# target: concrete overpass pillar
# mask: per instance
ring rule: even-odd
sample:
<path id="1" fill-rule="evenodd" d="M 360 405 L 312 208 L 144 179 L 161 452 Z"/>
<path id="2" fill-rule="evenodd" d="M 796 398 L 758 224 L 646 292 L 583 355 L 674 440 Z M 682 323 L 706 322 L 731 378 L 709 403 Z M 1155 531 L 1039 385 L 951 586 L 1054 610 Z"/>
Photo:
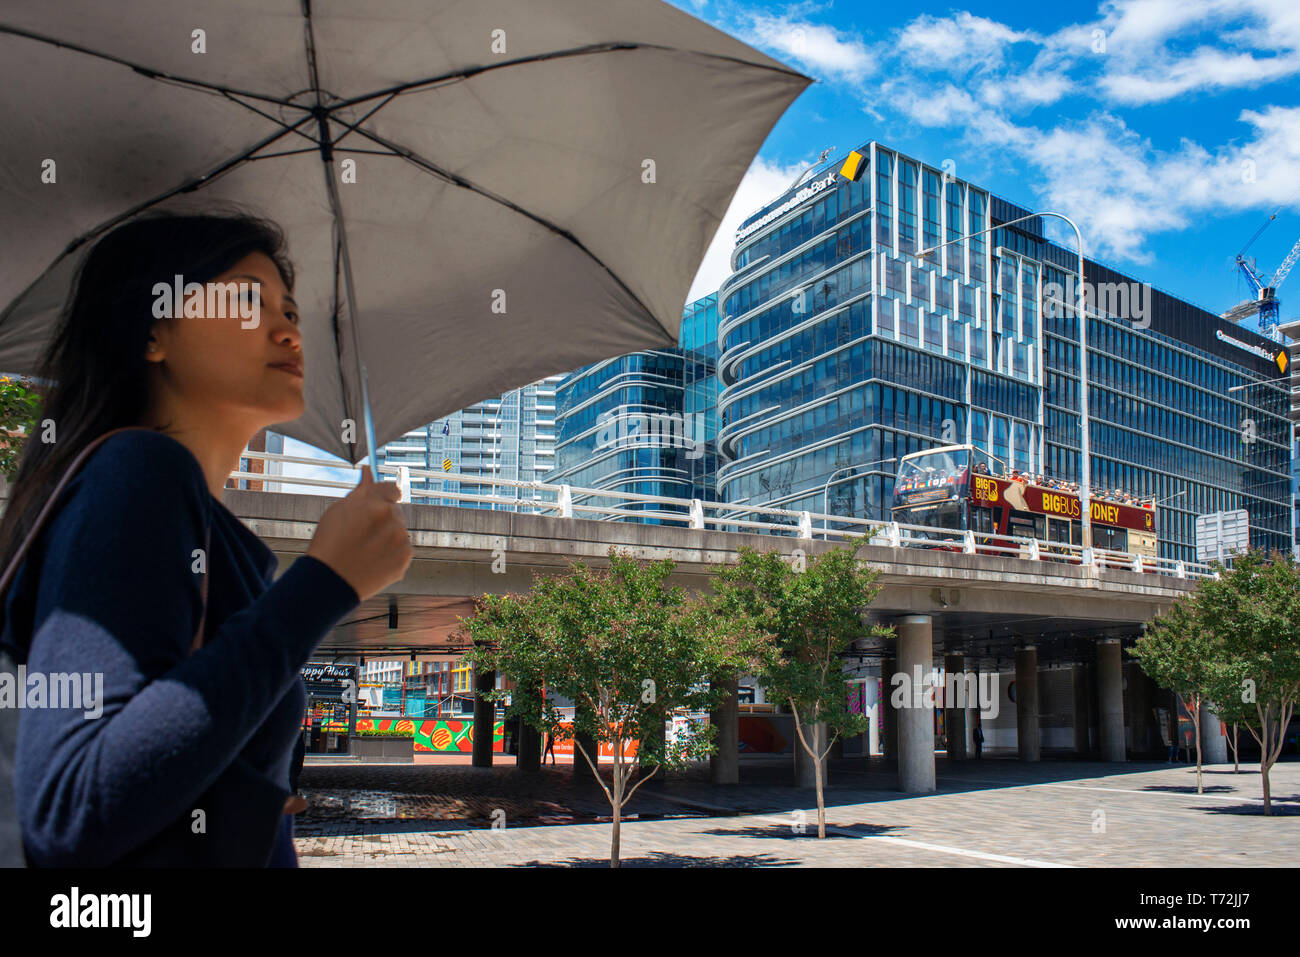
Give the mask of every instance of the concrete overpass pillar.
<path id="1" fill-rule="evenodd" d="M 715 728 L 715 752 L 710 758 L 711 781 L 715 784 L 739 784 L 738 739 L 738 695 L 739 679 L 735 674 L 717 679 L 713 682 L 715 688 L 724 692 L 724 697 L 710 714 L 710 720 Z"/>
<path id="2" fill-rule="evenodd" d="M 1087 671 L 1086 665 L 1076 663 L 1072 667 L 1072 710 L 1074 751 L 1077 755 L 1086 756 L 1090 751 L 1089 731 L 1090 727 L 1090 716 Z"/>
<path id="3" fill-rule="evenodd" d="M 1127 701 L 1128 726 L 1126 737 L 1127 750 L 1137 755 L 1159 755 L 1164 748 L 1154 716 L 1155 702 L 1160 695 L 1160 690 L 1142 670 L 1137 662 L 1129 662 L 1122 665 Z"/>
<path id="4" fill-rule="evenodd" d="M 816 788 L 816 765 L 805 749 L 796 729 L 794 744 L 796 787 Z M 828 733 L 826 722 L 812 724 L 804 724 L 802 730 L 805 738 L 816 753 L 820 754 L 826 750 Z M 826 759 L 821 759 L 823 785 L 829 784 Z"/>
<path id="5" fill-rule="evenodd" d="M 1221 721 L 1207 708 L 1203 705 L 1200 709 L 1200 717 L 1203 763 L 1208 764 L 1220 764 L 1227 763 L 1228 755 L 1226 736 L 1223 735 Z"/>
<path id="6" fill-rule="evenodd" d="M 893 692 L 892 678 L 898 670 L 898 662 L 896 657 L 891 656 L 882 659 L 881 674 L 881 700 L 878 707 L 881 728 L 880 739 L 883 748 L 885 761 L 889 763 L 896 763 L 898 759 L 898 712 L 893 706 Z"/>
<path id="7" fill-rule="evenodd" d="M 1123 673 L 1121 647 L 1118 639 L 1104 639 L 1097 644 L 1098 664 L 1097 669 L 1100 750 L 1102 760 L 1112 762 L 1122 762 L 1126 760 L 1124 715 L 1123 706 Z"/>
<path id="8" fill-rule="evenodd" d="M 945 725 L 948 742 L 947 756 L 951 760 L 963 760 L 967 757 L 966 744 L 967 708 L 972 700 L 964 680 L 965 664 L 965 656 L 958 654 L 948 654 L 944 658 L 945 680 L 945 695 L 949 686 L 958 690 L 954 700 L 950 701 L 945 698 Z M 954 680 L 948 682 L 947 675 L 952 675 Z M 978 687 L 974 692 L 978 695 Z"/>
<path id="9" fill-rule="evenodd" d="M 493 731 L 495 712 L 495 704 L 486 698 L 486 693 L 495 689 L 496 673 L 492 671 L 481 671 L 476 669 L 474 674 L 475 694 L 473 717 L 473 733 L 472 766 L 490 768 L 493 762 Z"/>
<path id="10" fill-rule="evenodd" d="M 1022 761 L 1035 762 L 1041 760 L 1038 696 L 1038 674 L 1036 646 L 1027 646 L 1016 649 L 1015 666 L 1017 724 L 1017 740 L 1019 757 Z"/>
<path id="11" fill-rule="evenodd" d="M 928 793 L 936 790 L 934 743 L 934 717 L 932 708 L 915 706 L 915 696 L 906 695 L 904 707 L 892 713 L 897 725 L 899 788 L 906 793 Z M 897 627 L 898 670 L 907 675 L 910 682 L 914 682 L 918 669 L 924 680 L 930 674 L 933 664 L 932 618 L 927 615 L 909 615 L 898 620 Z"/>

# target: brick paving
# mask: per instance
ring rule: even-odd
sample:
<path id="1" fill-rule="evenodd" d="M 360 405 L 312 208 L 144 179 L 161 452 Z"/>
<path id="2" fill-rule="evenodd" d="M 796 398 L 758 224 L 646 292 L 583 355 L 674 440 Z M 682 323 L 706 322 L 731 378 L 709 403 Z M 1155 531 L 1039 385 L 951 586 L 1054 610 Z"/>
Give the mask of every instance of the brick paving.
<path id="1" fill-rule="evenodd" d="M 1258 769 L 1220 765 L 1206 769 L 1204 794 L 1196 795 L 1194 767 L 1134 762 L 1121 765 L 1080 762 L 938 762 L 938 792 L 920 797 L 898 793 L 896 771 L 859 760 L 832 761 L 827 798 L 828 840 L 817 841 L 815 792 L 792 787 L 789 758 L 745 760 L 740 787 L 715 787 L 704 766 L 648 783 L 631 801 L 620 833 L 625 866 L 1036 866 L 1296 866 L 1300 858 L 1300 761 L 1281 762 L 1271 773 L 1274 818 L 1264 818 Z M 511 767 L 487 769 L 440 765 L 308 765 L 299 783 L 312 806 L 296 820 L 300 866 L 450 867 L 606 866 L 610 844 L 609 802 L 588 777 L 575 782 L 568 766 L 525 775 Z"/>

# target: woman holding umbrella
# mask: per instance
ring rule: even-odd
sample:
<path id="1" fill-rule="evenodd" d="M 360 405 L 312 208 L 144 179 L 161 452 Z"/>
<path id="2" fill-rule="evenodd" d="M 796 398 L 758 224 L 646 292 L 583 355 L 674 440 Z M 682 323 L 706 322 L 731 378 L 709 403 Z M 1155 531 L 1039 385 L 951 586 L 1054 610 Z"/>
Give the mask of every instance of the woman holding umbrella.
<path id="1" fill-rule="evenodd" d="M 275 580 L 276 560 L 268 547 L 221 503 L 221 490 L 253 433 L 303 414 L 304 361 L 291 268 L 278 227 L 244 215 L 164 215 L 135 218 L 104 236 L 84 259 L 43 366 L 51 387 L 41 414 L 43 432 L 30 436 L 0 529 L 0 568 L 8 568 L 0 642 L 31 675 L 71 674 L 85 680 L 77 708 L 56 701 L 21 712 L 14 774 L 17 808 L 28 862 L 38 866 L 173 865 L 297 866 L 292 841 L 289 768 L 306 701 L 299 670 L 331 627 L 357 604 L 403 576 L 413 554 L 394 488 L 363 475 L 358 487 L 324 511 L 307 552 Z M 184 300 L 161 309 L 158 291 L 177 279 L 192 285 Z M 216 283 L 232 283 L 222 297 L 210 295 Z M 61 477 L 75 475 L 55 497 Z"/>

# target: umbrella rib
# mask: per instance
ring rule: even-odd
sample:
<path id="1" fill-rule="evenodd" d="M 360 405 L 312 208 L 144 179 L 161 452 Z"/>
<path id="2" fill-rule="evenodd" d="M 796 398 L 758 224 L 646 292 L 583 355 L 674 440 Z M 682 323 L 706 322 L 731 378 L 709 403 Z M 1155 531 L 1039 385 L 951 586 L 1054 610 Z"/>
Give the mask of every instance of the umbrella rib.
<path id="1" fill-rule="evenodd" d="M 304 109 L 287 100 L 268 95 L 172 74 L 136 63 L 110 53 L 99 51 L 74 43 L 58 39 L 21 28 L 0 24 L 0 34 L 9 34 L 70 50 L 124 66 L 150 79 L 167 81 L 224 94 L 233 93 L 293 108 Z"/>
<path id="2" fill-rule="evenodd" d="M 643 312 L 657 324 L 658 320 L 653 313 L 613 270 L 590 250 L 575 236 L 569 231 L 503 197 L 481 187 L 459 175 L 443 169 L 412 151 L 379 135 L 357 127 L 354 131 L 362 136 L 390 149 L 397 155 L 420 168 L 453 184 L 467 189 L 532 220 L 570 242 L 604 270 Z"/>
<path id="3" fill-rule="evenodd" d="M 311 153 L 319 153 L 318 147 L 314 146 L 300 149 L 265 154 L 249 157 L 250 162 L 270 158 L 274 158 Z M 391 152 L 377 150 L 349 149 L 346 151 L 350 153 L 388 157 L 393 157 L 397 155 Z"/>
<path id="4" fill-rule="evenodd" d="M 286 131 L 281 130 L 264 139 L 243 153 L 224 161 L 202 175 L 177 185 L 103 222 L 89 231 L 72 240 L 45 270 L 15 298 L 0 314 L 0 326 L 4 323 L 16 305 L 66 257 L 86 242 L 102 234 L 107 230 L 180 193 L 191 192 L 237 165 L 250 160 L 252 154 L 286 135 Z M 308 116 L 300 120 L 300 124 L 312 119 Z"/>
<path id="5" fill-rule="evenodd" d="M 288 132 L 292 132 L 315 144 L 317 141 L 309 135 L 296 128 L 299 124 L 290 125 L 287 121 L 259 109 L 238 99 L 228 91 L 223 91 L 222 95 L 227 99 L 236 104 L 281 127 Z M 296 107 L 300 109 L 306 108 Z"/>
<path id="6" fill-rule="evenodd" d="M 335 122 L 345 127 L 345 132 L 336 137 L 331 140 L 331 145 L 337 145 L 346 135 L 381 109 L 394 99 L 398 94 L 394 93 L 377 104 L 354 122 L 349 123 L 336 116 L 331 117 Z"/>
<path id="7" fill-rule="evenodd" d="M 311 8 L 311 0 L 300 0 L 304 21 L 307 64 L 312 90 L 316 95 L 317 106 L 323 106 L 322 101 L 314 34 L 314 26 Z"/>
<path id="8" fill-rule="evenodd" d="M 566 50 L 548 52 L 496 63 L 471 67 L 417 80 L 396 84 L 365 94 L 342 100 L 334 105 L 333 109 L 343 108 L 382 96 L 394 96 L 416 88 L 451 80 L 468 78 L 482 73 L 534 62 L 588 55 L 594 53 L 642 49 L 689 53 L 698 56 L 730 62 L 757 69 L 765 70 L 803 79 L 808 77 L 783 67 L 759 64 L 737 57 L 690 50 L 658 44 L 610 41 Z"/>

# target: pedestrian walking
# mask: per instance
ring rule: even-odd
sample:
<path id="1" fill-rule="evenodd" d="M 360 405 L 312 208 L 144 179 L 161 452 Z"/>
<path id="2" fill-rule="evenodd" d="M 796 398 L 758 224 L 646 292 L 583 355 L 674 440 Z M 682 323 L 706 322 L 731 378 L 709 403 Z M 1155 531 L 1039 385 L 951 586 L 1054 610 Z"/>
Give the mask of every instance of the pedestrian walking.
<path id="1" fill-rule="evenodd" d="M 365 473 L 358 487 L 324 511 L 307 551 L 279 578 L 272 550 L 221 503 L 222 489 L 256 431 L 298 418 L 304 412 L 304 347 L 284 238 L 276 225 L 244 215 L 170 214 L 139 217 L 106 233 L 86 255 L 43 363 L 46 393 L 41 415 L 57 424 L 58 442 L 27 441 L 0 527 L 1 645 L 31 673 L 94 674 L 101 715 L 88 721 L 82 707 L 26 710 L 17 734 L 13 784 L 27 862 L 34 866 L 294 866 L 291 765 L 307 702 L 300 670 L 325 634 L 360 602 L 404 576 L 412 550 L 393 484 L 377 484 Z M 160 311 L 157 288 L 175 276 L 194 291 Z M 235 299 L 258 310 L 257 325 L 245 326 Z M 206 828 L 193 828 L 196 808 L 203 811 Z"/>
<path id="2" fill-rule="evenodd" d="M 554 752 L 554 735 L 549 730 L 546 734 L 544 752 L 542 758 L 543 765 L 548 754 L 551 758 L 551 762 L 553 766 L 556 762 Z"/>
<path id="3" fill-rule="evenodd" d="M 972 734 L 975 750 L 975 756 L 977 760 L 982 758 L 982 752 L 984 740 L 984 736 L 981 724 L 977 718 Z"/>

